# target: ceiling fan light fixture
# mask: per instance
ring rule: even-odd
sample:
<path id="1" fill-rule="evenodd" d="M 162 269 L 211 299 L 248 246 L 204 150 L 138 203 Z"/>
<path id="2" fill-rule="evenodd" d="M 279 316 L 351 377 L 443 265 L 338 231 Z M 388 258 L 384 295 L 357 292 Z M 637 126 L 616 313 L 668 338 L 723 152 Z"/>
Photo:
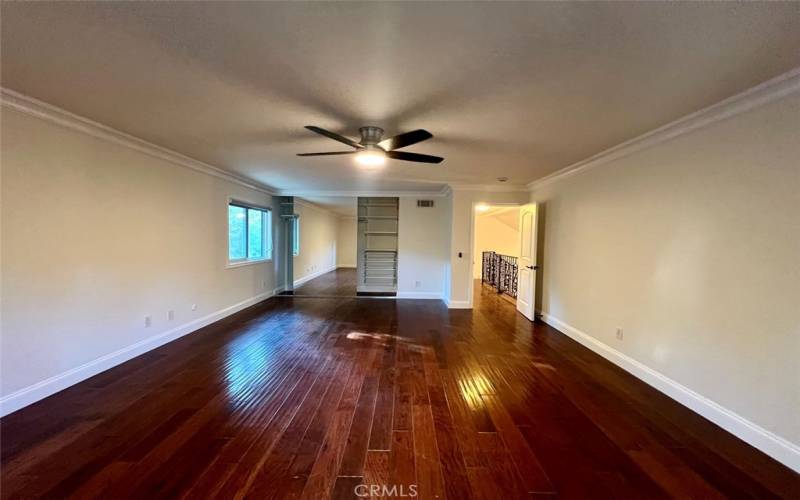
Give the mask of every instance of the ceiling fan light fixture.
<path id="1" fill-rule="evenodd" d="M 380 127 L 370 126 L 360 128 L 361 140 L 357 142 L 339 134 L 314 126 L 309 125 L 305 127 L 311 131 L 352 147 L 355 150 L 349 151 L 319 152 L 311 153 L 298 153 L 297 155 L 303 157 L 342 155 L 355 154 L 357 163 L 370 168 L 376 168 L 382 166 L 389 159 L 420 163 L 437 164 L 443 162 L 444 158 L 436 156 L 396 150 L 433 138 L 431 133 L 423 129 L 419 129 L 397 135 L 386 139 L 382 139 L 384 131 Z"/>
<path id="2" fill-rule="evenodd" d="M 357 163 L 363 166 L 370 167 L 375 167 L 384 165 L 386 161 L 386 154 L 380 151 L 371 150 L 359 151 L 355 156 L 355 159 Z"/>

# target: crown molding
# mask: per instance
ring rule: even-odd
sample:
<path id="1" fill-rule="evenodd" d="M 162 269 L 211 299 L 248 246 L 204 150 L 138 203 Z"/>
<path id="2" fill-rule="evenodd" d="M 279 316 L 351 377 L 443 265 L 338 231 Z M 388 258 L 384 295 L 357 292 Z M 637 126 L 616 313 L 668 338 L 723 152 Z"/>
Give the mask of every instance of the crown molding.
<path id="1" fill-rule="evenodd" d="M 382 191 L 360 190 L 351 191 L 347 190 L 284 190 L 277 193 L 282 196 L 294 196 L 299 198 L 319 196 L 322 197 L 419 197 L 446 197 L 454 191 L 511 192 L 527 192 L 528 188 L 524 185 L 507 185 L 500 186 L 492 184 L 445 184 L 439 191 Z"/>
<path id="2" fill-rule="evenodd" d="M 434 191 L 357 191 L 335 190 L 331 191 L 297 190 L 287 190 L 278 192 L 280 196 L 294 196 L 299 198 L 314 197 L 316 196 L 321 197 L 439 197 L 447 195 L 444 190 Z"/>
<path id="3" fill-rule="evenodd" d="M 234 174 L 215 166 L 205 163 L 169 149 L 149 142 L 134 136 L 12 90 L 0 86 L 0 105 L 59 125 L 104 140 L 141 152 L 153 157 L 209 175 L 270 195 L 276 195 L 275 190 L 268 186 Z"/>
<path id="4" fill-rule="evenodd" d="M 468 191 L 509 192 L 526 190 L 526 186 L 514 185 L 471 184 L 445 184 L 437 191 L 367 190 L 277 190 L 269 186 L 195 159 L 92 120 L 10 89 L 0 87 L 0 105 L 91 136 L 138 151 L 153 157 L 209 175 L 270 195 L 293 196 L 301 198 L 305 196 L 390 197 L 440 197 L 449 195 L 453 190 Z M 326 209 L 313 205 L 317 209 L 327 211 Z"/>
<path id="5" fill-rule="evenodd" d="M 532 190 L 601 165 L 608 162 L 654 146 L 679 136 L 766 104 L 800 90 L 800 67 L 792 70 L 724 100 L 678 119 L 665 125 L 561 169 L 526 185 L 527 189 Z"/>
<path id="6" fill-rule="evenodd" d="M 448 185 L 452 191 L 472 191 L 495 192 L 525 192 L 529 189 L 527 185 L 512 184 L 508 185 L 488 184 L 468 184 L 452 183 Z"/>

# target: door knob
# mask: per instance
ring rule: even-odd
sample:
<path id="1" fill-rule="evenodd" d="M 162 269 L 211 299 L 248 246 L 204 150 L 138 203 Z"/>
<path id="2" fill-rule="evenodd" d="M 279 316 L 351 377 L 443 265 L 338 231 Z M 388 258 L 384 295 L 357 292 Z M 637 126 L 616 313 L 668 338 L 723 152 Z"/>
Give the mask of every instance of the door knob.
<path id="1" fill-rule="evenodd" d="M 538 268 L 538 266 L 525 266 L 529 269 L 533 270 L 537 270 Z"/>

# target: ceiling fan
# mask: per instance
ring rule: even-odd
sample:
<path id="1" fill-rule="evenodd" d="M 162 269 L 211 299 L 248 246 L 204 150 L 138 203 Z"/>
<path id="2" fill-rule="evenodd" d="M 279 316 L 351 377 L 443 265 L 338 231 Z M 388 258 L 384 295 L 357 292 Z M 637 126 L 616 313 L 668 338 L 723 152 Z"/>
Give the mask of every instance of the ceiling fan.
<path id="1" fill-rule="evenodd" d="M 438 164 L 445 159 L 441 157 L 396 150 L 434 137 L 430 132 L 420 129 L 394 136 L 386 139 L 382 139 L 384 129 L 373 126 L 367 126 L 359 128 L 361 139 L 357 142 L 346 137 L 315 126 L 306 126 L 307 129 L 352 147 L 353 151 L 326 152 L 314 153 L 299 153 L 298 156 L 319 156 L 356 154 L 356 161 L 365 165 L 382 165 L 387 158 L 407 161 Z"/>

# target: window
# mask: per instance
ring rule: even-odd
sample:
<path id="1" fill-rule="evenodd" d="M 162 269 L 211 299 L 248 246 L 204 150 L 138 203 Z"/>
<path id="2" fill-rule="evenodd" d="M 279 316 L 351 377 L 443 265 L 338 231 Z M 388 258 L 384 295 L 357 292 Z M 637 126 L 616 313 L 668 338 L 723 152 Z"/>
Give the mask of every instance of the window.
<path id="1" fill-rule="evenodd" d="M 272 243 L 271 210 L 243 205 L 232 201 L 228 206 L 228 246 L 229 250 L 228 257 L 229 263 L 236 263 L 267 260 L 272 258 Z"/>
<path id="2" fill-rule="evenodd" d="M 293 219 L 293 228 L 292 226 L 293 234 L 292 238 L 293 242 L 293 256 L 299 255 L 300 251 L 300 220 L 298 215 L 295 215 Z"/>

